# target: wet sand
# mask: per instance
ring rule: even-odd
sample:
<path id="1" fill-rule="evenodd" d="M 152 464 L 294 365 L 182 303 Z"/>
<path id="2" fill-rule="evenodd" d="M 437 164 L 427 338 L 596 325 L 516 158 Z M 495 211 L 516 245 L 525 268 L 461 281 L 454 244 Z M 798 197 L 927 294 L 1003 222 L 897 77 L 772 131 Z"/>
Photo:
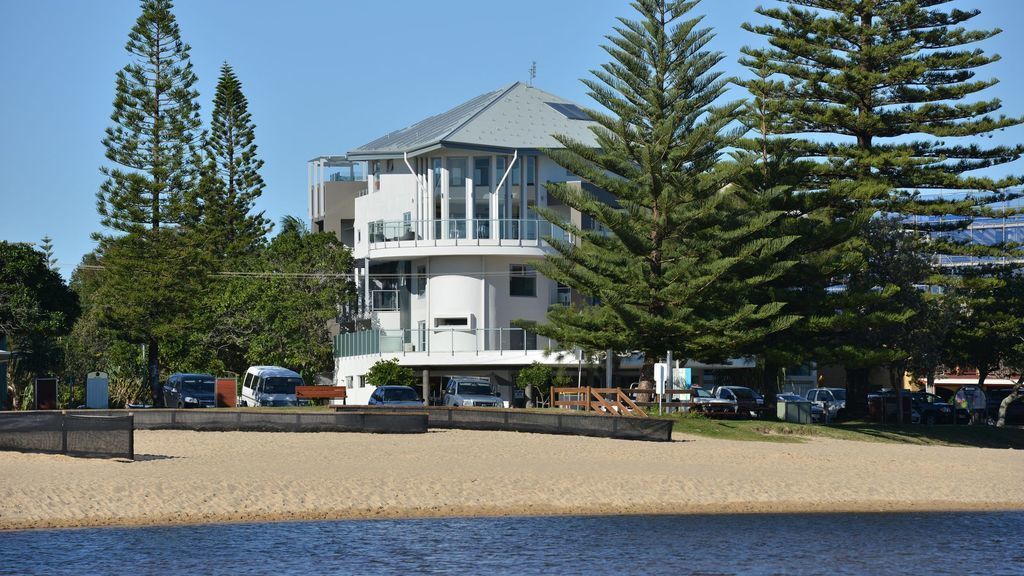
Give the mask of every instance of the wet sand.
<path id="1" fill-rule="evenodd" d="M 1024 510 L 1024 451 L 857 442 L 815 438 L 798 444 L 729 441 L 689 437 L 663 443 L 503 432 L 433 431 L 423 435 L 153 431 L 139 430 L 135 436 L 136 461 L 85 459 L 54 455 L 0 452 L 0 529 L 316 519 L 505 515 L 611 514 Z"/>

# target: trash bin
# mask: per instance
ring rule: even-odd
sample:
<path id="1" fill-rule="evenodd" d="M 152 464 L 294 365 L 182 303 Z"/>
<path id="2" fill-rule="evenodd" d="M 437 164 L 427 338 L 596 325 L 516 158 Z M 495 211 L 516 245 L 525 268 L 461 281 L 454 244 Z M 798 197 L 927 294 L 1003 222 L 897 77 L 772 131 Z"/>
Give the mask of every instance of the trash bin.
<path id="1" fill-rule="evenodd" d="M 811 424 L 811 402 L 807 400 L 801 400 L 797 401 L 777 401 L 777 419 L 790 423 Z"/>

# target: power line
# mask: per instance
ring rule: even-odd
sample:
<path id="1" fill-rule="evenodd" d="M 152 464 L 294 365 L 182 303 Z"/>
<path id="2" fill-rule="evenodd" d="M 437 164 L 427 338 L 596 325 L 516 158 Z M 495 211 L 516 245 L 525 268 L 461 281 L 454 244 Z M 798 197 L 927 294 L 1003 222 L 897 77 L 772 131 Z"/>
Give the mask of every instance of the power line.
<path id="1" fill-rule="evenodd" d="M 328 278 L 349 279 L 364 278 L 365 274 L 357 273 L 300 273 L 265 271 L 223 271 L 210 274 L 212 276 L 230 278 L 274 278 L 297 279 L 319 279 Z M 423 274 L 409 273 L 369 273 L 370 279 L 396 279 L 429 278 L 456 276 L 477 278 L 488 277 L 494 277 L 503 278 L 514 277 L 518 278 L 540 276 L 536 271 L 527 273 L 504 271 L 495 271 L 485 272 L 465 272 L 453 273 L 439 272 Z M 102 271 L 106 267 L 97 265 L 80 265 L 78 269 Z"/>

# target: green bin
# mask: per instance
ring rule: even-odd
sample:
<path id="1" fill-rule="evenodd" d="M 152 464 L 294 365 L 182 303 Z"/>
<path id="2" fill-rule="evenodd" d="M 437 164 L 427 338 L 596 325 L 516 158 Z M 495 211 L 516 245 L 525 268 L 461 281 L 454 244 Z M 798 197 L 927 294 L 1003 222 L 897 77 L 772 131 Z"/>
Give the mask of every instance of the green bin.
<path id="1" fill-rule="evenodd" d="M 806 400 L 799 401 L 781 401 L 777 403 L 777 418 L 783 421 L 792 423 L 807 424 L 811 424 L 811 402 Z"/>

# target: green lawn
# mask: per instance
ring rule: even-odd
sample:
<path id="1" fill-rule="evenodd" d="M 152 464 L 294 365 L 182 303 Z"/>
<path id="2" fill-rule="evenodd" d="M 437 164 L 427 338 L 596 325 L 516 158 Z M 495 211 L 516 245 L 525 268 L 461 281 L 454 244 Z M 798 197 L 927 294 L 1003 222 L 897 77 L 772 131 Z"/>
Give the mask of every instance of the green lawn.
<path id="1" fill-rule="evenodd" d="M 730 440 L 778 442 L 801 442 L 810 437 L 821 437 L 847 440 L 932 445 L 1024 449 L 1024 429 L 1017 427 L 998 428 L 991 426 L 940 425 L 932 426 L 915 425 L 895 426 L 854 421 L 830 425 L 804 425 L 765 420 L 734 420 L 714 419 L 697 416 L 681 415 L 669 418 L 675 420 L 673 430 L 678 433 Z"/>

